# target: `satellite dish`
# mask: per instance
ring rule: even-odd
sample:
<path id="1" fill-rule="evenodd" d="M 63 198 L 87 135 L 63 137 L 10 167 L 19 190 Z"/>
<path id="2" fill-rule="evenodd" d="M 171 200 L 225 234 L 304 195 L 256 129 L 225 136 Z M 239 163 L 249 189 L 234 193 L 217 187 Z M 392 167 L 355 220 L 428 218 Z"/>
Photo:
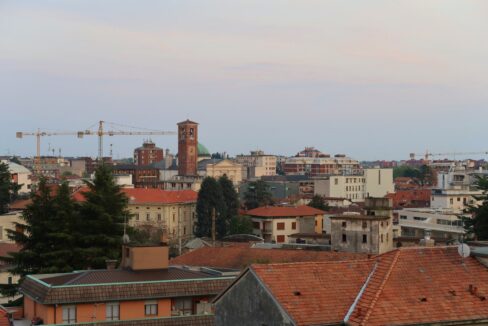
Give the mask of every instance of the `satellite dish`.
<path id="1" fill-rule="evenodd" d="M 465 258 L 469 257 L 470 253 L 470 248 L 467 244 L 463 243 L 461 243 L 458 247 L 458 251 L 459 255 L 463 258 Z"/>

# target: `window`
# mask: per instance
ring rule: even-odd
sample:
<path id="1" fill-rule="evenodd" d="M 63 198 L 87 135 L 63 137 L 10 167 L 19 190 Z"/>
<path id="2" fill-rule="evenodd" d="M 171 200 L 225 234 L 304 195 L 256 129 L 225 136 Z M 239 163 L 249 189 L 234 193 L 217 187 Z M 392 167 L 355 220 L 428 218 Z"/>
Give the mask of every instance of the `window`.
<path id="1" fill-rule="evenodd" d="M 277 230 L 284 230 L 285 228 L 285 223 L 283 222 L 279 222 L 281 223 L 277 223 Z"/>
<path id="2" fill-rule="evenodd" d="M 347 238 L 346 234 L 342 234 L 342 242 L 345 243 L 347 242 Z"/>
<path id="3" fill-rule="evenodd" d="M 186 235 L 186 226 L 184 226 L 183 231 L 183 235 Z"/>
<path id="4" fill-rule="evenodd" d="M 120 308 L 119 310 L 119 303 L 107 303 L 106 306 L 106 320 L 112 320 L 110 321 L 119 320 L 120 316 L 119 315 Z"/>
<path id="5" fill-rule="evenodd" d="M 296 230 L 296 222 L 292 222 L 292 230 Z"/>
<path id="6" fill-rule="evenodd" d="M 338 178 L 335 178 L 334 180 L 334 184 L 337 185 L 338 185 Z"/>
<path id="7" fill-rule="evenodd" d="M 450 198 L 450 204 L 453 204 L 453 198 Z"/>
<path id="8" fill-rule="evenodd" d="M 140 216 L 139 217 L 139 213 L 136 213 L 135 216 L 137 221 L 138 221 Z"/>
<path id="9" fill-rule="evenodd" d="M 407 216 L 403 215 L 400 215 L 400 219 L 407 219 Z"/>
<path id="10" fill-rule="evenodd" d="M 153 316 L 158 314 L 158 306 L 157 301 L 147 301 L 145 304 L 145 315 L 148 316 Z"/>
<path id="11" fill-rule="evenodd" d="M 362 224 L 362 228 L 365 229 L 366 229 L 368 225 L 367 226 L 367 221 L 363 221 Z"/>
<path id="12" fill-rule="evenodd" d="M 365 234 L 363 234 L 362 239 L 362 243 L 367 243 L 367 235 Z"/>
<path id="13" fill-rule="evenodd" d="M 11 285 L 12 283 L 12 276 L 8 276 L 8 284 Z"/>
<path id="14" fill-rule="evenodd" d="M 279 235 L 275 238 L 277 238 L 277 243 L 284 243 L 285 241 L 285 236 L 283 235 Z"/>
<path id="15" fill-rule="evenodd" d="M 422 217 L 414 216 L 414 220 L 420 221 L 424 221 L 428 219 L 426 217 Z"/>
<path id="16" fill-rule="evenodd" d="M 172 309 L 176 316 L 177 315 L 189 315 L 193 314 L 193 303 L 191 298 L 176 298 L 178 299 L 174 299 Z"/>
<path id="17" fill-rule="evenodd" d="M 67 306 L 63 306 L 62 309 L 62 319 L 63 323 L 68 324 L 75 323 L 76 321 L 76 306 L 74 305 L 71 305 Z"/>
<path id="18" fill-rule="evenodd" d="M 347 223 L 345 220 L 343 223 L 342 221 L 342 226 L 343 228 L 347 227 Z"/>
<path id="19" fill-rule="evenodd" d="M 175 213 L 173 213 L 173 222 L 175 222 Z"/>
<path id="20" fill-rule="evenodd" d="M 460 202 L 461 200 L 461 198 L 459 197 L 457 197 L 457 202 Z"/>
<path id="21" fill-rule="evenodd" d="M 381 243 L 385 242 L 384 241 L 384 237 L 382 233 L 381 235 Z"/>
<path id="22" fill-rule="evenodd" d="M 150 219 L 150 213 L 146 213 L 146 220 L 149 221 Z"/>
<path id="23" fill-rule="evenodd" d="M 157 217 L 158 221 L 161 221 L 161 214 L 159 213 L 158 212 Z"/>

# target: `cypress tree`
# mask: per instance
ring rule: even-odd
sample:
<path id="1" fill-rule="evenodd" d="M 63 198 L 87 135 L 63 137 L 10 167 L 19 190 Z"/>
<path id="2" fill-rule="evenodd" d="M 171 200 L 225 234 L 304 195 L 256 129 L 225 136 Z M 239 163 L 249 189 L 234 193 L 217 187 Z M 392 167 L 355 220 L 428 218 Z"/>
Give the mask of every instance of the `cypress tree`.
<path id="1" fill-rule="evenodd" d="M 238 195 L 231 180 L 225 175 L 222 175 L 218 180 L 219 185 L 222 190 L 223 200 L 225 204 L 226 210 L 224 215 L 221 215 L 217 221 L 217 233 L 220 239 L 229 234 L 231 221 L 232 219 L 237 217 L 238 213 L 239 206 L 239 202 Z"/>
<path id="2" fill-rule="evenodd" d="M 216 215 L 216 229 L 218 238 L 223 237 L 222 232 L 222 224 L 218 221 L 221 217 L 225 218 L 227 215 L 225 202 L 221 186 L 213 177 L 206 177 L 203 181 L 199 192 L 196 206 L 197 220 L 195 227 L 195 235 L 198 237 L 207 237 L 211 236 L 212 228 L 212 213 L 215 208 Z"/>

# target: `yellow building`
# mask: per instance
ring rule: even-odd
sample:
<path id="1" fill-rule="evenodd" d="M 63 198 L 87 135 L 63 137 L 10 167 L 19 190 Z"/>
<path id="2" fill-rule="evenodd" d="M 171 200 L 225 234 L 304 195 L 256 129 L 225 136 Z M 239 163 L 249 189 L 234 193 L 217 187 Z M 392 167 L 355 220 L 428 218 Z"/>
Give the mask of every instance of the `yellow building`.
<path id="1" fill-rule="evenodd" d="M 149 227 L 155 227 L 162 230 L 166 230 L 169 240 L 187 240 L 193 238 L 193 228 L 196 217 L 196 212 L 197 192 L 190 190 L 181 190 L 171 191 L 152 188 L 123 188 L 122 190 L 128 198 L 128 208 L 131 214 L 131 219 L 127 222 L 131 226 L 140 228 Z M 73 195 L 74 199 L 79 201 L 83 201 L 82 192 L 87 190 L 83 188 Z"/>
<path id="2" fill-rule="evenodd" d="M 218 179 L 220 177 L 225 175 L 232 181 L 235 186 L 241 183 L 243 179 L 242 176 L 242 165 L 231 161 L 227 159 L 222 160 L 204 160 L 199 163 L 200 167 L 205 167 L 206 176 L 211 177 Z"/>

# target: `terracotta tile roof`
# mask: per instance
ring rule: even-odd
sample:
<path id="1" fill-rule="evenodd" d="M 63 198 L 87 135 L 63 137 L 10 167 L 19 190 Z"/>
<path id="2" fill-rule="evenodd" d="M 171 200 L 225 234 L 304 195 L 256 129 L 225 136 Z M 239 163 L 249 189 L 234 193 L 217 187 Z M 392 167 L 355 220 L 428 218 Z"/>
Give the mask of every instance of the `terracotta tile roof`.
<path id="1" fill-rule="evenodd" d="M 400 325 L 438 323 L 452 321 L 481 320 L 488 319 L 488 270 L 473 257 L 465 258 L 463 265 L 455 247 L 443 247 L 423 248 L 418 247 L 398 249 L 371 259 L 354 261 L 259 265 L 252 265 L 251 268 L 297 325 L 309 325 L 339 323 L 343 321 L 350 308 L 354 308 L 348 321 L 349 325 Z M 372 275 L 361 295 L 359 290 L 366 282 L 368 275 Z M 359 297 L 357 305 L 352 307 L 354 300 Z"/>
<path id="2" fill-rule="evenodd" d="M 77 278 L 67 277 L 65 274 L 56 279 L 43 277 L 39 279 L 34 276 L 29 276 L 21 283 L 20 292 L 43 304 L 56 304 L 98 302 L 126 300 L 134 300 L 168 298 L 184 296 L 216 295 L 228 286 L 235 277 L 206 277 L 194 275 L 186 278 L 178 277 L 171 279 L 163 278 L 159 280 L 152 278 L 145 281 L 130 279 L 119 278 L 105 283 L 106 277 L 99 279 L 90 279 L 82 280 L 78 283 Z M 90 282 L 96 283 L 91 286 Z M 51 282 L 52 284 L 44 282 L 44 281 Z"/>
<path id="3" fill-rule="evenodd" d="M 129 204 L 162 204 L 185 203 L 192 203 L 197 201 L 197 192 L 190 190 L 185 190 L 171 191 L 152 188 L 122 188 L 122 192 L 129 198 Z M 87 187 L 81 188 L 73 194 L 73 200 L 80 202 L 85 201 L 85 197 L 83 193 L 88 191 Z"/>
<path id="4" fill-rule="evenodd" d="M 257 217 L 288 217 L 303 216 L 322 215 L 326 212 L 306 205 L 301 206 L 272 206 L 260 207 L 253 209 L 247 211 L 246 214 L 250 216 Z"/>
<path id="5" fill-rule="evenodd" d="M 29 199 L 18 199 L 9 205 L 9 210 L 22 210 L 26 209 L 27 205 L 31 204 L 33 200 Z"/>
<path id="6" fill-rule="evenodd" d="M 473 257 L 466 258 L 463 265 L 455 247 L 436 247 L 434 248 L 407 248 L 381 255 L 377 270 L 352 315 L 351 324 L 356 325 L 382 325 L 386 323 L 393 325 L 427 323 L 488 318 L 488 270 Z M 470 284 L 477 288 L 478 296 L 469 292 Z"/>
<path id="7" fill-rule="evenodd" d="M 358 259 L 367 258 L 366 254 L 327 251 L 297 250 L 273 249 L 264 249 L 244 247 L 204 247 L 175 258 L 170 261 L 170 265 L 204 266 L 209 267 L 239 269 L 243 269 L 254 263 L 279 263 L 302 262 L 336 261 Z"/>
<path id="8" fill-rule="evenodd" d="M 369 274 L 374 262 L 369 260 L 357 260 L 359 261 L 300 263 L 288 264 L 252 265 L 251 269 L 255 272 L 289 316 L 295 321 L 296 325 L 307 325 L 340 324 L 343 320 L 345 314 L 350 307 Z"/>

